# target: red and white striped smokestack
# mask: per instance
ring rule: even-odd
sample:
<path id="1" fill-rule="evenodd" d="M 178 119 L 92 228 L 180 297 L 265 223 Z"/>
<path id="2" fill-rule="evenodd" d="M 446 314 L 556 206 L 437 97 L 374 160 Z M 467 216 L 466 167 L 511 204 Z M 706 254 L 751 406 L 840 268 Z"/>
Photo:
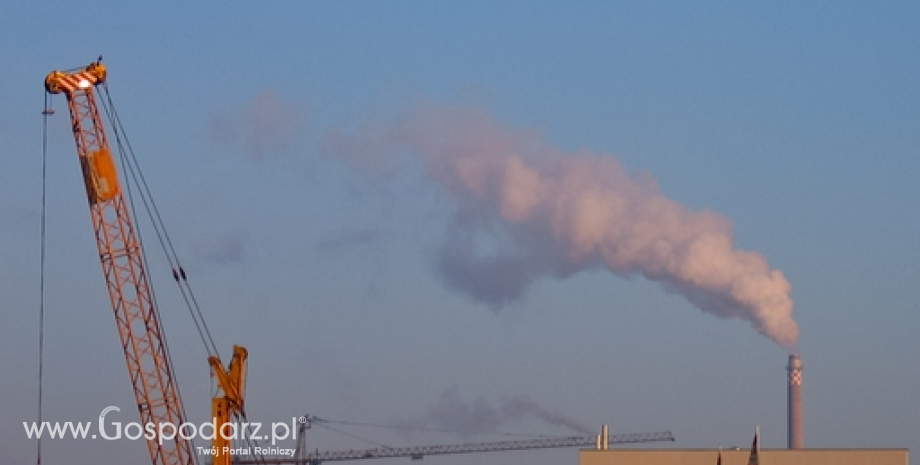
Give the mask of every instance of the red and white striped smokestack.
<path id="1" fill-rule="evenodd" d="M 787 369 L 788 374 L 787 415 L 788 424 L 787 427 L 787 445 L 788 449 L 803 449 L 802 393 L 802 371 L 803 367 L 801 359 L 798 354 L 790 354 Z"/>

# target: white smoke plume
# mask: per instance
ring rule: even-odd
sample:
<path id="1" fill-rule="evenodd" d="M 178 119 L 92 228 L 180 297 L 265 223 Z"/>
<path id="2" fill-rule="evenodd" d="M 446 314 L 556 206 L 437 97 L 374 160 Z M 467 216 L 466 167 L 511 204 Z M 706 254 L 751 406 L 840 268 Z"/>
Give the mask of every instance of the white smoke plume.
<path id="1" fill-rule="evenodd" d="M 439 254 L 438 268 L 449 286 L 497 307 L 521 297 L 533 280 L 546 276 L 564 278 L 579 272 L 602 267 L 617 275 L 641 275 L 679 294 L 699 308 L 720 317 L 745 319 L 760 333 L 789 349 L 797 344 L 798 328 L 792 317 L 791 285 L 779 270 L 773 270 L 761 254 L 735 248 L 731 221 L 715 212 L 691 210 L 664 196 L 650 176 L 631 176 L 612 155 L 599 155 L 588 152 L 566 153 L 545 143 L 537 133 L 504 127 L 483 110 L 430 107 L 418 109 L 394 123 L 367 128 L 352 136 L 332 132 L 325 140 L 325 150 L 371 167 L 386 167 L 393 154 L 409 152 L 423 161 L 427 175 L 446 190 L 456 205 L 453 223 Z"/>
<path id="2" fill-rule="evenodd" d="M 535 401 L 527 397 L 519 396 L 507 398 L 495 404 L 481 397 L 471 401 L 464 400 L 459 395 L 456 387 L 443 391 L 436 403 L 428 407 L 425 417 L 401 422 L 404 424 L 419 427 L 434 428 L 466 434 L 498 432 L 507 425 L 530 419 L 535 419 L 552 426 L 561 426 L 581 434 L 591 435 L 592 429 L 561 413 L 548 410 Z"/>

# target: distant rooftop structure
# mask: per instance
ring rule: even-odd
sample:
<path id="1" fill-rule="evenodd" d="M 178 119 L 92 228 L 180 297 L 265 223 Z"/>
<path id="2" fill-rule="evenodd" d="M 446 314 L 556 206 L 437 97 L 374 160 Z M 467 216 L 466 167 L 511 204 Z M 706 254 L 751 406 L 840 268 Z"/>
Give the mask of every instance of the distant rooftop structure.
<path id="1" fill-rule="evenodd" d="M 759 453 L 759 462 L 763 465 L 909 465 L 909 449 L 761 449 Z M 579 465 L 716 465 L 720 449 L 622 449 L 598 450 L 584 449 L 579 452 Z M 747 465 L 751 449 L 738 449 L 722 450 L 722 465 Z"/>

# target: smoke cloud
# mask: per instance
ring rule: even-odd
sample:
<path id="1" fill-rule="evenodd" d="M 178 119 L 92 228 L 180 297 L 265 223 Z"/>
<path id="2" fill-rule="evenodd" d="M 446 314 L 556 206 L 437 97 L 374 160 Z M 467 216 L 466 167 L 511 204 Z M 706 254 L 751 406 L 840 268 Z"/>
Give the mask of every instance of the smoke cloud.
<path id="1" fill-rule="evenodd" d="M 325 151 L 376 169 L 389 167 L 395 154 L 410 153 L 423 162 L 427 175 L 447 192 L 456 205 L 451 226 L 437 258 L 438 268 L 447 285 L 480 301 L 499 307 L 522 296 L 536 279 L 551 276 L 562 279 L 583 271 L 601 268 L 620 276 L 641 275 L 677 293 L 702 310 L 722 318 L 739 318 L 749 322 L 755 330 L 788 349 L 796 345 L 799 330 L 792 316 L 791 286 L 781 271 L 772 269 L 761 254 L 735 248 L 732 224 L 726 217 L 710 211 L 693 211 L 664 196 L 650 175 L 629 175 L 614 156 L 588 152 L 566 153 L 545 143 L 539 133 L 505 127 L 484 110 L 428 107 L 420 108 L 393 123 L 364 128 L 355 135 L 331 132 L 324 141 Z"/>
<path id="2" fill-rule="evenodd" d="M 404 422 L 408 425 L 420 426 L 463 433 L 482 433 L 497 432 L 509 424 L 531 419 L 538 420 L 548 425 L 565 427 L 581 434 L 590 435 L 592 430 L 566 415 L 545 409 L 538 403 L 527 397 L 517 396 L 505 399 L 495 404 L 481 397 L 469 402 L 460 397 L 456 388 L 451 388 L 440 395 L 436 403 L 430 406 L 423 418 Z"/>
<path id="3" fill-rule="evenodd" d="M 206 262 L 221 264 L 236 263 L 243 261 L 246 251 L 246 245 L 248 241 L 248 237 L 245 233 L 237 231 L 214 234 L 195 242 L 193 252 L 196 257 Z"/>
<path id="4" fill-rule="evenodd" d="M 252 99 L 244 104 L 226 111 L 212 113 L 209 124 L 210 139 L 216 144 L 221 147 L 239 150 L 252 159 L 262 159 L 282 155 L 296 150 L 302 143 L 306 125 L 303 109 L 284 100 L 274 90 L 266 89 L 256 94 Z"/>

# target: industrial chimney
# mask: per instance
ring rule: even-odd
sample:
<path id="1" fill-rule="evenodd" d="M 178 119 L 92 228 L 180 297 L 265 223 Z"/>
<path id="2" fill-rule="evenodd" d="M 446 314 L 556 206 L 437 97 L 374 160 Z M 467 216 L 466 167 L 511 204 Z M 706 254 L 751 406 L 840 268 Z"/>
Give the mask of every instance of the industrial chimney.
<path id="1" fill-rule="evenodd" d="M 788 449 L 803 449 L 802 393 L 802 371 L 803 367 L 801 359 L 798 354 L 791 354 L 789 357 L 789 363 L 787 367 L 788 376 L 787 407 L 787 419 L 788 423 L 787 428 L 787 445 Z"/>

